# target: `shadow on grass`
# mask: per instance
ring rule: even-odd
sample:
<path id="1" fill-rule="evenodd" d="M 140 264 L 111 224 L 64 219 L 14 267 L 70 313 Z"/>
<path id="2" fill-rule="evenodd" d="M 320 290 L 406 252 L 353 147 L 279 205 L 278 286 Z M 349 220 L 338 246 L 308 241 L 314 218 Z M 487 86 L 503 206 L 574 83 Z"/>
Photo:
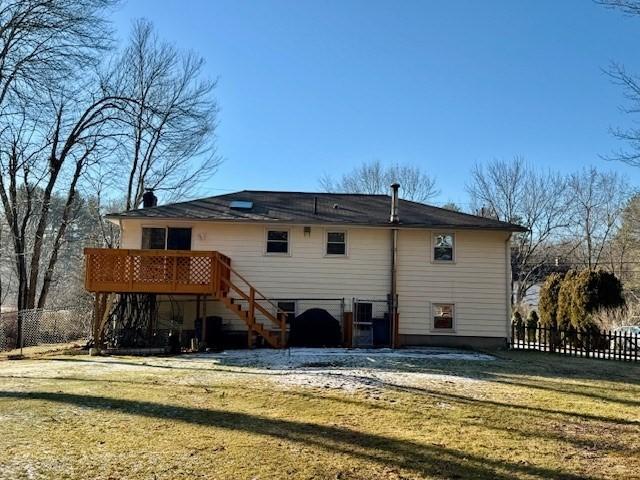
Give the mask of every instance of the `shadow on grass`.
<path id="1" fill-rule="evenodd" d="M 492 415 L 496 413 L 496 409 L 492 405 L 478 407 L 474 411 L 479 420 L 473 420 L 466 417 L 456 420 L 465 425 L 482 429 L 486 429 L 526 438 L 545 440 L 552 439 L 577 448 L 585 448 L 592 449 L 596 446 L 603 449 L 632 452 L 636 455 L 640 450 L 617 441 L 613 441 L 609 438 L 583 438 L 571 432 L 564 433 L 550 428 L 545 428 L 547 418 L 542 415 L 540 421 L 533 417 L 528 417 L 529 422 L 518 421 L 517 417 L 512 416 L 507 425 L 502 426 L 497 422 L 485 421 L 481 419 L 490 419 Z M 411 413 L 415 415 L 424 415 L 427 410 L 425 408 L 408 410 L 406 405 L 398 406 L 384 402 L 379 404 L 342 396 L 324 395 L 309 392 L 289 391 L 287 395 L 299 396 L 310 400 L 325 401 L 340 403 L 379 410 L 395 410 L 401 413 Z M 436 421 L 451 422 L 446 409 L 434 412 L 435 407 L 430 404 L 428 412 Z M 599 424 L 593 426 L 594 436 L 601 432 L 601 428 Z M 585 425 L 581 423 L 580 426 L 584 433 Z M 564 418 L 562 423 L 572 424 Z M 450 402 L 455 406 L 459 403 Z"/>
<path id="2" fill-rule="evenodd" d="M 407 440 L 366 433 L 350 429 L 289 420 L 271 418 L 245 413 L 179 406 L 115 398 L 54 392 L 24 392 L 0 391 L 0 398 L 20 400 L 36 400 L 74 405 L 99 410 L 115 411 L 125 414 L 156 418 L 265 436 L 313 446 L 329 452 L 346 454 L 363 460 L 407 470 L 423 475 L 451 478 L 463 478 L 507 480 L 519 476 L 573 480 L 593 478 L 583 475 L 578 475 L 554 469 L 491 459 L 466 452 L 435 445 L 426 445 Z"/>
<path id="3" fill-rule="evenodd" d="M 633 407 L 640 407 L 640 400 L 636 400 L 598 393 L 593 392 L 591 386 L 583 386 L 579 388 L 571 388 L 574 386 L 566 383 L 557 385 L 547 381 L 537 381 L 539 382 L 517 380 L 512 378 L 506 378 L 502 379 L 495 379 L 494 382 L 508 386 L 512 386 L 552 392 L 566 395 L 586 397 L 588 399 L 592 399 L 607 402 L 613 402 Z"/>
<path id="4" fill-rule="evenodd" d="M 378 380 L 378 386 L 404 392 L 416 394 L 426 395 L 446 401 L 468 404 L 476 406 L 484 406 L 509 410 L 524 411 L 535 413 L 541 413 L 545 415 L 572 417 L 592 421 L 606 422 L 614 424 L 640 426 L 640 421 L 628 419 L 609 417 L 571 411 L 555 410 L 546 408 L 527 405 L 503 403 L 495 400 L 481 399 L 469 396 L 453 393 L 449 393 L 439 390 L 431 389 L 424 387 L 401 385 L 390 382 Z M 362 379 L 364 381 L 370 381 L 369 377 L 362 377 L 355 375 L 347 375 L 342 377 L 350 378 L 355 381 Z"/>
<path id="5" fill-rule="evenodd" d="M 100 365 L 106 367 L 111 365 L 130 366 L 141 368 L 147 368 L 167 370 L 174 370 L 198 372 L 225 372 L 242 375 L 257 375 L 259 376 L 270 375 L 274 376 L 279 375 L 285 375 L 289 373 L 287 369 L 275 370 L 265 370 L 260 365 L 251 366 L 240 364 L 234 364 L 212 363 L 212 366 L 200 367 L 190 367 L 170 365 L 152 364 L 153 363 L 126 361 L 122 359 L 103 361 L 90 359 L 64 358 L 51 358 L 43 361 L 50 362 L 67 362 L 80 363 L 90 365 Z M 208 361 L 198 356 L 197 360 Z M 255 371 L 245 370 L 248 368 L 255 368 Z M 231 369 L 226 367 L 236 367 L 236 369 Z"/>

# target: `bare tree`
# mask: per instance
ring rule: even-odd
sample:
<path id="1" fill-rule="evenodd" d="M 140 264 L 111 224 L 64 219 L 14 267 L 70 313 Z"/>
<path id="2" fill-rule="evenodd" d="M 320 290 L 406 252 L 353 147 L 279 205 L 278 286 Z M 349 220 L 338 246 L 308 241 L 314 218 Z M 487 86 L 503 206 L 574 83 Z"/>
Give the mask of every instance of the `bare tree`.
<path id="1" fill-rule="evenodd" d="M 320 185 L 325 191 L 332 192 L 360 193 L 371 194 L 388 194 L 390 185 L 394 182 L 400 183 L 402 187 L 399 194 L 405 199 L 420 202 L 425 202 L 439 194 L 435 179 L 424 172 L 420 168 L 415 166 L 394 164 L 389 166 L 383 166 L 378 160 L 370 163 L 364 163 L 343 176 L 337 182 L 331 176 L 325 176 L 320 179 Z"/>
<path id="2" fill-rule="evenodd" d="M 145 189 L 153 189 L 169 200 L 181 198 L 186 194 L 193 195 L 215 172 L 220 161 L 215 148 L 215 129 L 218 109 L 213 93 L 216 82 L 203 77 L 204 59 L 190 52 L 181 52 L 172 45 L 160 40 L 147 20 L 139 20 L 134 23 L 129 44 L 114 61 L 103 81 L 109 94 L 136 99 L 135 108 L 127 114 L 128 133 L 121 143 L 115 178 L 127 178 L 124 194 L 126 211 L 140 206 Z"/>
<path id="3" fill-rule="evenodd" d="M 566 192 L 570 213 L 570 220 L 568 228 L 572 241 L 575 242 L 574 255 L 580 263 L 591 269 L 595 269 L 606 261 L 605 254 L 609 248 L 620 225 L 622 214 L 629 198 L 630 189 L 626 181 L 614 172 L 599 172 L 594 166 L 570 175 L 568 180 Z"/>
<path id="4" fill-rule="evenodd" d="M 104 154 L 105 138 L 113 134 L 108 127 L 129 103 L 116 96 L 103 96 L 92 80 L 91 72 L 100 60 L 101 55 L 111 44 L 111 34 L 104 10 L 116 2 L 109 0 L 25 0 L 18 2 L 0 2 L 0 138 L 0 204 L 8 227 L 17 284 L 17 306 L 21 309 L 44 305 L 67 229 L 74 219 L 74 206 L 80 181 L 87 168 Z M 57 194 L 62 194 L 65 199 L 58 225 L 51 225 L 52 202 Z M 50 241 L 51 250 L 45 248 L 46 241 Z"/>
<path id="5" fill-rule="evenodd" d="M 613 62 L 608 68 L 606 72 L 615 84 L 621 87 L 622 92 L 628 104 L 621 109 L 626 113 L 633 116 L 637 115 L 640 111 L 640 77 L 632 73 L 628 72 L 622 64 Z M 640 128 L 636 127 L 628 128 L 611 128 L 612 134 L 626 144 L 626 147 L 614 152 L 605 158 L 612 160 L 618 160 L 634 166 L 640 166 Z M 630 16 L 640 16 L 640 0 L 598 0 L 598 3 L 606 7 L 619 10 Z"/>
<path id="6" fill-rule="evenodd" d="M 103 15 L 105 9 L 115 4 L 115 0 L 1 0 L 0 5 L 0 114 L 5 115 L 13 114 L 17 105 L 26 105 L 41 99 L 43 92 L 48 92 L 52 85 L 68 81 L 79 74 L 78 65 L 88 66 L 97 64 L 100 51 L 104 51 L 111 43 L 111 34 L 108 23 Z"/>
<path id="7" fill-rule="evenodd" d="M 620 225 L 617 229 L 609 245 L 603 253 L 609 270 L 618 276 L 625 283 L 625 289 L 632 289 L 636 290 L 640 287 L 639 272 L 635 260 L 640 256 L 640 195 L 634 194 L 628 201 L 622 210 L 621 214 Z"/>
<path id="8" fill-rule="evenodd" d="M 549 264 L 548 252 L 546 248 L 567 225 L 566 204 L 564 195 L 565 181 L 557 174 L 538 170 L 526 163 L 522 157 L 516 157 L 510 161 L 495 160 L 486 166 L 476 165 L 471 172 L 471 181 L 466 187 L 475 209 L 499 220 L 517 223 L 527 228 L 526 232 L 514 234 L 512 238 L 512 280 L 513 302 L 516 306 L 521 303 L 533 285 L 539 282 L 545 273 L 545 266 Z"/>
<path id="9" fill-rule="evenodd" d="M 42 115 L 35 120 L 30 120 L 27 111 L 18 125 L 11 125 L 0 139 L 0 197 L 3 213 L 10 228 L 14 246 L 18 287 L 18 309 L 42 308 L 46 301 L 58 257 L 67 229 L 74 219 L 74 206 L 79 184 L 85 171 L 93 164 L 101 161 L 109 152 L 108 141 L 119 134 L 110 128 L 110 124 L 118 120 L 119 114 L 128 108 L 129 100 L 116 97 L 104 97 L 81 94 L 79 89 L 67 95 L 51 92 L 49 108 L 44 112 L 51 112 L 51 116 Z M 58 191 L 64 192 L 64 207 L 58 224 L 52 227 L 49 223 L 53 196 Z M 49 258 L 43 259 L 43 253 L 46 236 L 51 239 L 52 247 Z"/>
<path id="10" fill-rule="evenodd" d="M 640 0 L 597 0 L 597 4 L 598 3 L 608 8 L 616 9 L 620 10 L 626 14 L 631 15 L 636 15 L 640 14 Z"/>
<path id="11" fill-rule="evenodd" d="M 453 201 L 449 201 L 442 205 L 441 208 L 442 208 L 456 212 L 461 212 L 463 211 L 461 207 Z"/>

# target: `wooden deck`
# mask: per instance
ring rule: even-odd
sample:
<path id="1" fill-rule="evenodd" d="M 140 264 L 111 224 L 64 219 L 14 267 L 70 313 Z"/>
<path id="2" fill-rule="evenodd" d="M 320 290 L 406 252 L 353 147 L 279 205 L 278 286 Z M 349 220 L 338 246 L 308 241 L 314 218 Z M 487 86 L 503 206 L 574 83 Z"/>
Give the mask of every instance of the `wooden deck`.
<path id="1" fill-rule="evenodd" d="M 104 318 L 102 312 L 107 308 L 104 298 L 111 293 L 135 293 L 207 295 L 221 301 L 225 307 L 245 322 L 248 328 L 248 345 L 253 346 L 254 335 L 261 335 L 272 347 L 281 348 L 286 345 L 286 314 L 260 292 L 244 277 L 232 268 L 230 258 L 215 251 L 105 249 L 87 248 L 85 252 L 85 290 L 96 294 L 96 318 Z M 102 326 L 97 323 L 94 338 L 99 338 Z M 246 308 L 235 302 L 239 299 L 246 301 Z M 277 332 L 270 331 L 269 326 L 277 328 Z"/>
<path id="2" fill-rule="evenodd" d="M 227 284 L 221 281 L 222 277 L 229 278 L 229 258 L 216 251 L 141 250 L 117 249 L 104 249 L 86 248 L 85 253 L 86 270 L 85 275 L 85 287 L 89 292 L 100 293 L 152 293 L 217 295 Z"/>

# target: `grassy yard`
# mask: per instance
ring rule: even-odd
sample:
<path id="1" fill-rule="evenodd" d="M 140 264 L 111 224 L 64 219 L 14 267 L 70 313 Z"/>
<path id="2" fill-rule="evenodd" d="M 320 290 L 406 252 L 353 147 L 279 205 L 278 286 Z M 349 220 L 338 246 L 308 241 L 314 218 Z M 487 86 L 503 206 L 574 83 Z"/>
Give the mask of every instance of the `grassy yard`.
<path id="1" fill-rule="evenodd" d="M 495 360 L 400 358 L 378 363 L 374 354 L 361 359 L 362 364 L 310 363 L 297 369 L 239 365 L 220 357 L 140 358 L 97 358 L 80 355 L 62 355 L 36 359 L 0 361 L 0 478 L 93 479 L 168 479 L 189 478 L 226 479 L 396 479 L 433 478 L 539 479 L 640 478 L 640 366 L 606 361 L 552 357 L 544 354 L 516 352 L 502 354 Z"/>

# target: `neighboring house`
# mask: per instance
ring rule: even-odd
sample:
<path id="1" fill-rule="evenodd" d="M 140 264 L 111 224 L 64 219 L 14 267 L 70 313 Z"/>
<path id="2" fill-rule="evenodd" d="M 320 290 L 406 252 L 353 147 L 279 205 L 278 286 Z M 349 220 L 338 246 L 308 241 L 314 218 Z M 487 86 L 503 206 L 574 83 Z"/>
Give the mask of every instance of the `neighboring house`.
<path id="1" fill-rule="evenodd" d="M 509 334 L 510 302 L 510 235 L 524 229 L 517 225 L 397 199 L 397 184 L 389 195 L 245 191 L 156 207 L 153 193 L 146 193 L 145 208 L 107 216 L 121 227 L 121 250 L 87 249 L 87 289 L 94 292 L 143 292 L 169 295 L 173 301 L 159 302 L 160 315 L 178 315 L 181 329 L 193 332 L 198 317 L 221 316 L 223 332 L 262 337 L 273 346 L 286 345 L 285 322 L 311 307 L 333 310 L 328 305 L 341 305 L 330 313 L 340 321 L 353 320 L 360 336 L 376 316 L 389 321 L 391 332 L 387 342 L 396 346 L 419 345 L 463 345 L 489 347 L 505 346 Z"/>

